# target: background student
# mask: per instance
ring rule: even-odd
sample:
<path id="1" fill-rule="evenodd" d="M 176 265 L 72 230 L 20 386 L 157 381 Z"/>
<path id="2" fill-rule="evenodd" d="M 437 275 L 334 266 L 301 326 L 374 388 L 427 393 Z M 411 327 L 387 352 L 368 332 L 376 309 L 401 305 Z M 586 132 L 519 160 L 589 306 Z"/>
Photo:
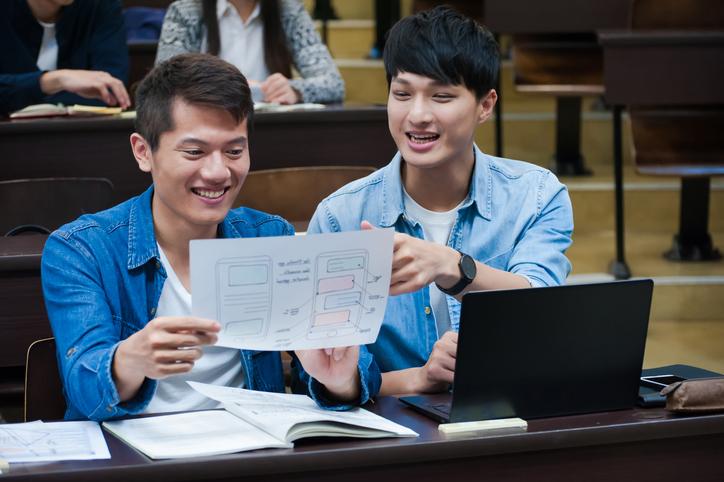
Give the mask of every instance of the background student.
<path id="1" fill-rule="evenodd" d="M 2 50 L 0 57 L 0 113 L 6 114 L 35 103 L 50 103 L 108 105 L 126 108 L 131 104 L 124 85 L 128 71 L 128 56 L 120 4 L 119 0 L 2 0 L 0 4 L 0 43 Z"/>
<path id="2" fill-rule="evenodd" d="M 162 63 L 147 75 L 136 92 L 136 132 L 131 135 L 131 148 L 141 170 L 150 173 L 154 184 L 144 193 L 101 213 L 86 215 L 58 229 L 47 239 L 42 259 L 42 284 L 48 315 L 56 340 L 60 371 L 68 407 L 66 418 L 108 419 L 143 412 L 160 412 L 209 408 L 216 404 L 190 388 L 188 380 L 267 391 L 285 391 L 280 353 L 213 347 L 220 327 L 217 321 L 192 317 L 189 263 L 189 240 L 293 235 L 293 227 L 280 217 L 245 208 L 231 209 L 250 167 L 248 132 L 253 106 L 247 81 L 233 65 L 207 54 L 185 54 Z M 358 347 L 298 351 L 295 362 L 309 394 L 322 405 L 340 408 L 352 403 L 363 403 L 379 388 L 379 373 L 370 373 L 371 356 L 359 357 Z"/>
<path id="3" fill-rule="evenodd" d="M 528 163 L 493 157 L 481 152 L 473 142 L 476 128 L 491 117 L 498 96 L 493 88 L 499 67 L 498 47 L 490 33 L 470 19 L 444 6 L 402 19 L 391 30 L 385 46 L 384 61 L 389 86 L 388 107 L 388 127 L 399 151 L 387 166 L 336 191 L 319 205 L 308 228 L 308 234 L 383 227 L 396 229 L 390 295 L 381 332 L 375 344 L 367 346 L 383 373 L 381 394 L 428 392 L 447 389 L 454 375 L 461 296 L 467 291 L 555 285 L 563 283 L 571 268 L 564 254 L 571 242 L 573 226 L 572 209 L 567 190 L 550 171 Z"/>
<path id="4" fill-rule="evenodd" d="M 321 41 L 312 21 L 301 2 L 294 0 L 178 0 L 170 5 L 165 18 L 157 52 L 156 63 L 180 53 L 189 52 L 209 52 L 237 66 L 249 80 L 252 90 L 259 89 L 259 100 L 288 104 L 303 102 L 338 103 L 344 100 L 344 82 L 327 48 Z M 302 78 L 292 79 L 292 65 L 297 69 Z"/>

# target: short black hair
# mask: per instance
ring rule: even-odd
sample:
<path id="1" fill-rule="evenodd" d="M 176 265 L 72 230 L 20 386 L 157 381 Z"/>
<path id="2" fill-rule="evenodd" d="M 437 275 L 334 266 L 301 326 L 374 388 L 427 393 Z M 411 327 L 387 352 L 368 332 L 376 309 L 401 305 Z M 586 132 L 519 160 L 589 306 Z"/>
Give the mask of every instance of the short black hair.
<path id="1" fill-rule="evenodd" d="M 479 100 L 495 87 L 499 68 L 499 51 L 497 43 L 490 32 L 472 19 L 461 14 L 447 6 L 440 6 L 403 18 L 393 26 L 388 35 L 383 54 L 388 86 L 394 76 L 401 72 L 407 72 L 427 77 L 451 85 L 463 85 L 474 92 Z"/>
<path id="2" fill-rule="evenodd" d="M 227 111 L 239 123 L 247 119 L 249 132 L 251 132 L 253 117 L 253 102 L 247 80 L 235 66 L 217 57 L 207 54 L 181 54 L 164 61 L 151 70 L 141 82 L 136 91 L 135 98 L 136 114 L 135 129 L 149 144 L 153 152 L 157 149 L 161 134 L 174 129 L 173 119 L 171 110 L 174 99 L 181 99 L 190 104 L 198 104 Z"/>

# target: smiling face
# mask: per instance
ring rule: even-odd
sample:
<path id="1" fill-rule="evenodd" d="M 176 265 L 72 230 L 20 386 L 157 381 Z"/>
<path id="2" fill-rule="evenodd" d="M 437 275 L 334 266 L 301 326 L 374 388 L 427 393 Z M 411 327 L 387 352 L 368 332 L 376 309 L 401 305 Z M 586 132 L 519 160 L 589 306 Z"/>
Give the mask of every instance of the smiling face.
<path id="1" fill-rule="evenodd" d="M 237 123 L 229 113 L 221 109 L 191 104 L 177 98 L 172 105 L 173 130 L 162 133 L 156 150 L 151 152 L 150 147 L 140 135 L 134 133 L 131 139 L 135 156 L 142 171 L 151 173 L 154 184 L 153 208 L 154 225 L 157 231 L 163 230 L 163 238 L 170 239 L 175 237 L 192 238 L 212 238 L 216 236 L 217 225 L 223 221 L 232 205 L 248 173 L 250 167 L 247 120 Z"/>
<path id="2" fill-rule="evenodd" d="M 474 92 L 462 85 L 445 84 L 428 77 L 405 72 L 398 72 L 391 80 L 388 101 L 388 123 L 391 134 L 407 165 L 418 168 L 436 168 L 471 163 L 474 158 L 473 152 L 474 134 L 477 126 L 489 118 L 497 97 L 493 90 L 480 100 L 476 99 Z"/>

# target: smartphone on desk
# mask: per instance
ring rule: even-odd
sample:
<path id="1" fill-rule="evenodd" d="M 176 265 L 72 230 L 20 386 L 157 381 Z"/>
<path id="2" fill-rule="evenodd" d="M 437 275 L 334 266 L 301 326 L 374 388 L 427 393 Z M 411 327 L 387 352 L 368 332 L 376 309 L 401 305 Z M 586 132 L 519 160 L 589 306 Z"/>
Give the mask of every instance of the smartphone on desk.
<path id="1" fill-rule="evenodd" d="M 687 380 L 684 378 L 676 375 L 670 374 L 663 374 L 665 375 L 660 375 L 642 376 L 640 379 L 640 385 L 659 391 L 665 387 L 669 385 L 677 382 Z"/>

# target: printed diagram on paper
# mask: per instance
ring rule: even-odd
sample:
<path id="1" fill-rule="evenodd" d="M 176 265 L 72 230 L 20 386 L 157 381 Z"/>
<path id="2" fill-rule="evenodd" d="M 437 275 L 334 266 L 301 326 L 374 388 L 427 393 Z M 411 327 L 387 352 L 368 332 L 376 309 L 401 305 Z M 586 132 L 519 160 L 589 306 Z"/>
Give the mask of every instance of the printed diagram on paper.
<path id="1" fill-rule="evenodd" d="M 307 337 L 312 338 L 329 337 L 353 333 L 357 328 L 363 312 L 375 308 L 365 308 L 364 304 L 367 281 L 367 267 L 368 253 L 364 250 L 324 253 L 317 257 L 314 282 L 315 286 L 314 302 Z"/>
<path id="2" fill-rule="evenodd" d="M 66 460 L 109 459 L 110 455 L 99 425 L 95 422 L 84 421 L 74 422 L 56 422 L 46 423 L 39 421 L 34 422 L 0 425 L 0 457 L 10 462 L 32 462 Z"/>
<path id="3" fill-rule="evenodd" d="M 217 345 L 258 350 L 277 350 L 332 347 L 372 343 L 377 337 L 384 313 L 389 289 L 393 233 L 387 229 L 355 232 L 291 237 L 195 241 L 191 244 L 191 272 L 194 315 L 218 320 L 223 325 Z"/>

